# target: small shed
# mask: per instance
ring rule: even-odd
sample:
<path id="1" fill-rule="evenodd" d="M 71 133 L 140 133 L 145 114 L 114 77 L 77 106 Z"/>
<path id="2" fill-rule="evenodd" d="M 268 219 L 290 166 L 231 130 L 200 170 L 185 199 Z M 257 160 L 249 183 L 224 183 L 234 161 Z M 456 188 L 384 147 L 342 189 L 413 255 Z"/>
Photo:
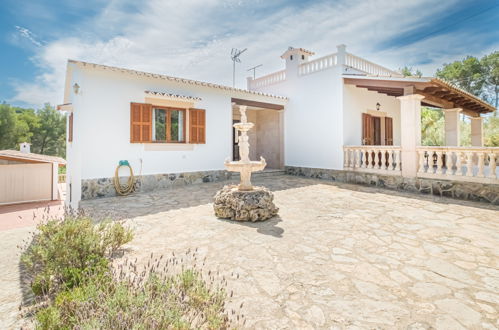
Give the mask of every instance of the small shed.
<path id="1" fill-rule="evenodd" d="M 21 146 L 21 151 L 11 150 L 0 150 L 0 205 L 40 201 L 60 200 L 58 181 L 58 167 L 67 164 L 63 158 L 33 153 L 29 152 L 29 144 L 23 143 Z"/>

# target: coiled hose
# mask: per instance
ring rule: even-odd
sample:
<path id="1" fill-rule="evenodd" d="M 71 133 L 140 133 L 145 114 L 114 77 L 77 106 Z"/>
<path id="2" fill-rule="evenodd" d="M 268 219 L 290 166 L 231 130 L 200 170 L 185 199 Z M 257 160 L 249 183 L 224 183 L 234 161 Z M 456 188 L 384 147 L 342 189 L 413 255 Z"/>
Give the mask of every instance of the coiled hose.
<path id="1" fill-rule="evenodd" d="M 115 171 L 114 184 L 116 191 L 118 194 L 123 196 L 127 195 L 131 193 L 135 190 L 135 185 L 136 181 L 134 176 L 132 167 L 127 163 L 129 162 L 124 163 L 120 162 Z M 130 171 L 130 175 L 126 183 L 125 184 L 121 184 L 119 176 L 119 169 L 122 167 L 128 167 Z"/>

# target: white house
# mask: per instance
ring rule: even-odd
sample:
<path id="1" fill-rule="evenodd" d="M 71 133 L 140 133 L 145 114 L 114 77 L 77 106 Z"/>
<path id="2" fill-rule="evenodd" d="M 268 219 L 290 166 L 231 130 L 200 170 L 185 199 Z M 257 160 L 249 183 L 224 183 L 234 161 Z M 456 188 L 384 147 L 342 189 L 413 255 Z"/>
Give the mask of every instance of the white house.
<path id="1" fill-rule="evenodd" d="M 349 175 L 372 174 L 396 179 L 397 185 L 416 179 L 433 179 L 486 184 L 498 182 L 496 172 L 497 148 L 483 148 L 482 114 L 494 111 L 493 107 L 472 95 L 436 78 L 403 77 L 398 73 L 346 52 L 345 45 L 340 45 L 336 53 L 312 60 L 313 53 L 301 48 L 289 48 L 282 56 L 286 69 L 255 79 L 248 78 L 247 90 L 203 82 L 72 60 L 68 60 L 64 102 L 58 109 L 68 111 L 67 178 L 68 203 L 76 207 L 81 199 L 115 195 L 113 179 L 118 162 L 126 159 L 140 179 L 140 190 L 144 191 L 178 185 L 226 179 L 231 175 L 224 171 L 223 160 L 228 157 L 237 158 L 237 143 L 233 136 L 232 123 L 239 120 L 237 105 L 247 105 L 248 121 L 256 124 L 251 133 L 252 159 L 265 158 L 270 169 L 286 169 L 287 173 L 351 180 Z M 427 105 L 442 108 L 445 112 L 446 147 L 421 147 L 420 105 Z M 472 118 L 472 148 L 459 147 L 459 112 Z M 495 186 L 492 191 L 499 194 Z"/>

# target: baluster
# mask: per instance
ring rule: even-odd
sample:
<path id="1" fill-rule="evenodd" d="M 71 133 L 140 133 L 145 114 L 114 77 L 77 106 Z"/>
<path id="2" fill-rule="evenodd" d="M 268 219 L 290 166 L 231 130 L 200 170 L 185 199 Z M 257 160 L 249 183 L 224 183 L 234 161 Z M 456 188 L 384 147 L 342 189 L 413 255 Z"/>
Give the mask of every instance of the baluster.
<path id="1" fill-rule="evenodd" d="M 442 168 L 443 164 L 442 153 L 441 151 L 436 151 L 437 159 L 437 163 L 436 174 L 442 174 Z"/>
<path id="2" fill-rule="evenodd" d="M 398 150 L 394 151 L 394 155 L 395 171 L 400 171 L 401 169 L 401 162 L 400 153 L 401 151 L 397 149 Z"/>
<path id="3" fill-rule="evenodd" d="M 355 158 L 356 150 L 354 149 L 350 149 L 350 154 L 349 158 L 350 162 L 350 168 L 354 168 L 355 166 Z"/>
<path id="4" fill-rule="evenodd" d="M 424 173 L 425 171 L 425 151 L 423 150 L 419 150 L 418 153 L 419 160 L 419 164 L 418 173 Z"/>
<path id="5" fill-rule="evenodd" d="M 477 177 L 484 177 L 484 161 L 485 153 L 483 152 L 478 152 L 478 168 Z"/>
<path id="6" fill-rule="evenodd" d="M 358 168 L 362 167 L 361 166 L 361 152 L 358 148 L 356 151 L 355 149 L 355 157 L 356 163 L 355 167 Z"/>
<path id="7" fill-rule="evenodd" d="M 374 167 L 375 169 L 379 169 L 383 167 L 381 167 L 380 154 L 380 149 L 375 149 L 374 152 L 374 160 L 375 158 Z"/>
<path id="8" fill-rule="evenodd" d="M 490 172 L 488 176 L 490 178 L 496 178 L 496 155 L 494 152 L 490 152 L 492 153 L 489 153 L 489 168 Z"/>
<path id="9" fill-rule="evenodd" d="M 347 168 L 349 167 L 348 154 L 349 156 L 349 150 L 350 149 L 346 148 L 344 150 L 344 167 Z"/>
<path id="10" fill-rule="evenodd" d="M 365 169 L 370 168 L 370 153 L 369 149 L 366 149 L 365 154 L 365 160 L 364 167 L 367 168 Z"/>
<path id="11" fill-rule="evenodd" d="M 466 176 L 468 177 L 472 177 L 473 175 L 473 152 L 466 152 Z"/>
<path id="12" fill-rule="evenodd" d="M 376 160 L 376 156 L 374 152 L 374 149 L 369 149 L 370 159 L 369 167 L 370 169 L 374 169 L 375 168 Z"/>
<path id="13" fill-rule="evenodd" d="M 389 150 L 388 153 L 388 159 L 387 170 L 392 171 L 393 169 L 394 156 L 394 152 L 393 150 Z"/>
<path id="14" fill-rule="evenodd" d="M 458 176 L 462 176 L 462 158 L 463 154 L 461 151 L 457 151 L 455 152 L 456 156 L 456 162 L 455 167 L 456 165 L 456 170 L 454 174 L 454 175 Z"/>

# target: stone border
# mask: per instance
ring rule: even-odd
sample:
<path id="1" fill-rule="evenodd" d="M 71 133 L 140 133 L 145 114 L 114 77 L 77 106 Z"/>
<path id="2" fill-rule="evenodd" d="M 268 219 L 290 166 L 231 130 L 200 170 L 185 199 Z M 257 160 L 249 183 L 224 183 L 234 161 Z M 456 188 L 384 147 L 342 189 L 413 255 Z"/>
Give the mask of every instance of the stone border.
<path id="1" fill-rule="evenodd" d="M 494 205 L 499 205 L 499 184 L 487 184 L 425 178 L 405 178 L 401 176 L 390 175 L 386 175 L 340 170 L 286 166 L 285 169 L 286 174 L 290 175 L 307 177 L 311 178 L 373 186 L 395 190 L 402 190 L 416 193 L 429 194 L 454 198 L 456 199 L 476 201 L 490 203 Z"/>
<path id="2" fill-rule="evenodd" d="M 137 177 L 137 188 L 136 192 L 147 192 L 159 189 L 166 189 L 175 187 L 201 183 L 225 181 L 231 179 L 233 173 L 223 170 L 216 170 L 212 171 L 206 171 L 164 174 L 144 175 Z M 97 198 L 117 196 L 114 186 L 114 177 L 109 178 L 89 179 L 82 180 L 82 195 L 81 199 L 85 200 Z"/>

